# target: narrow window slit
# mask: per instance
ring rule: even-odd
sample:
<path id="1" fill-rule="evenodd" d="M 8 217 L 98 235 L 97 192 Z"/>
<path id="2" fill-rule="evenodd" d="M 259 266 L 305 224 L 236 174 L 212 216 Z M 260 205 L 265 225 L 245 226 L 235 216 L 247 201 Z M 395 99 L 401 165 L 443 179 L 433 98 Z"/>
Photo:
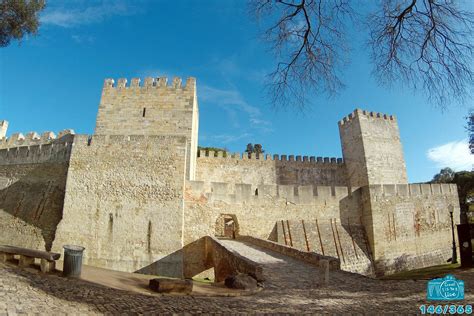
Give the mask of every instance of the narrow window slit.
<path id="1" fill-rule="evenodd" d="M 146 113 L 146 109 L 144 106 L 143 111 L 143 112 L 142 116 L 145 117 Z"/>

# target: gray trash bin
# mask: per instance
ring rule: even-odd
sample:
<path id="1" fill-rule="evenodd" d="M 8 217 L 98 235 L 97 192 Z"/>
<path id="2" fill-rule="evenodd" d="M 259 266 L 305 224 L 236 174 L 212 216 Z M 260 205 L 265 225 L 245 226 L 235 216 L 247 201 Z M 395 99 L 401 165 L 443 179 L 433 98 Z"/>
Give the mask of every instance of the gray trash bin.
<path id="1" fill-rule="evenodd" d="M 81 273 L 82 261 L 83 252 L 85 248 L 80 246 L 72 245 L 64 245 L 64 257 L 63 272 L 63 276 L 70 277 L 80 277 Z"/>

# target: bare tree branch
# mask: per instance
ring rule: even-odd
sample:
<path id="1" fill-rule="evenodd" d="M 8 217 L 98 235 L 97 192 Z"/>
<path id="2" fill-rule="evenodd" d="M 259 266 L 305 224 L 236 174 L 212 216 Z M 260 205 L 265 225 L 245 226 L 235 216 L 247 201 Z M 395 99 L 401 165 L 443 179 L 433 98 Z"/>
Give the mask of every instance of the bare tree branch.
<path id="1" fill-rule="evenodd" d="M 302 108 L 307 104 L 308 93 L 315 93 L 334 95 L 343 86 L 340 76 L 340 72 L 347 59 L 347 47 L 345 43 L 344 20 L 353 13 L 348 0 L 302 0 L 298 1 L 266 0 L 262 1 L 254 0 L 251 4 L 251 10 L 259 19 L 264 18 L 266 25 L 263 39 L 268 42 L 278 61 L 275 69 L 268 77 L 269 81 L 268 90 L 273 105 L 280 107 L 294 106 Z"/>
<path id="2" fill-rule="evenodd" d="M 373 73 L 381 84 L 390 85 L 396 82 L 400 82 L 410 88 L 424 92 L 430 100 L 443 107 L 453 101 L 462 102 L 471 95 L 474 79 L 473 65 L 474 39 L 473 41 L 474 14 L 458 7 L 459 2 L 452 0 L 380 0 L 374 11 L 366 19 L 370 37 L 369 42 L 374 69 Z M 343 86 L 340 73 L 347 60 L 348 49 L 345 32 L 347 25 L 356 15 L 349 0 L 250 0 L 251 11 L 264 26 L 263 38 L 270 44 L 270 48 L 276 55 L 277 63 L 274 70 L 269 76 L 268 90 L 272 103 L 277 106 L 295 106 L 301 108 L 307 104 L 309 93 L 323 94 L 331 96 L 337 93 Z"/>
<path id="3" fill-rule="evenodd" d="M 395 82 L 400 82 L 413 89 L 422 89 L 429 99 L 444 108 L 453 100 L 461 102 L 471 94 L 474 75 L 472 66 L 474 47 L 472 43 L 472 35 L 474 24 L 474 17 L 472 13 L 459 8 L 456 2 L 451 0 L 410 0 L 409 2 L 401 0 L 384 0 L 383 5 L 375 12 L 369 16 L 368 23 L 374 68 L 374 73 L 378 80 L 383 84 L 389 85 Z"/>

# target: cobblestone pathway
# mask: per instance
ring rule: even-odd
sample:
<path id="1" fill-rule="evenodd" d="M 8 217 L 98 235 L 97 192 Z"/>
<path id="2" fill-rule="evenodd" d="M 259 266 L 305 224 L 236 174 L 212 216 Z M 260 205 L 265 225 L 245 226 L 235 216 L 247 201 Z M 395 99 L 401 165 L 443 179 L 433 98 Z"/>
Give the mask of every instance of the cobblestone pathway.
<path id="1" fill-rule="evenodd" d="M 227 246 L 248 257 L 263 264 L 266 281 L 264 290 L 252 296 L 224 297 L 172 296 L 171 295 L 153 296 L 138 294 L 99 286 L 80 280 L 69 280 L 53 275 L 42 275 L 29 269 L 22 269 L 10 264 L 0 263 L 0 314 L 31 314 L 35 313 L 48 314 L 127 314 L 218 313 L 225 314 L 248 313 L 284 313 L 299 314 L 330 313 L 364 313 L 377 314 L 381 313 L 416 314 L 420 304 L 428 304 L 425 300 L 426 281 L 403 281 L 375 280 L 344 272 L 331 272 L 329 287 L 319 287 L 318 270 L 306 264 L 251 245 L 245 245 L 232 241 L 226 241 Z M 474 303 L 474 296 L 471 289 L 474 285 L 474 269 L 455 274 L 466 282 L 466 299 L 463 303 Z"/>

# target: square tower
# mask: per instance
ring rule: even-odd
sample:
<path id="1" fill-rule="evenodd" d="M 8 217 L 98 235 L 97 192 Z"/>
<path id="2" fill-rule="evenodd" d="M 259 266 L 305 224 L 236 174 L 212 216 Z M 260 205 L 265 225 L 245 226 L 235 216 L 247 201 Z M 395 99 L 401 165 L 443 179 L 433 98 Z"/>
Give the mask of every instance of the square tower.
<path id="1" fill-rule="evenodd" d="M 406 167 L 396 118 L 392 115 L 370 112 L 363 110 L 357 109 L 339 122 L 339 129 L 343 154 L 350 186 L 357 187 L 375 184 L 407 184 Z"/>
<path id="2" fill-rule="evenodd" d="M 188 78 L 184 87 L 181 84 L 181 78 L 174 78 L 170 86 L 165 78 L 155 78 L 147 77 L 141 86 L 139 78 L 133 78 L 128 87 L 126 79 L 118 79 L 117 83 L 112 79 L 105 80 L 96 121 L 95 135 L 131 135 L 164 136 L 168 135 L 179 136 L 187 136 L 186 179 L 194 180 L 197 153 L 198 135 L 198 125 L 199 117 L 195 78 Z"/>

